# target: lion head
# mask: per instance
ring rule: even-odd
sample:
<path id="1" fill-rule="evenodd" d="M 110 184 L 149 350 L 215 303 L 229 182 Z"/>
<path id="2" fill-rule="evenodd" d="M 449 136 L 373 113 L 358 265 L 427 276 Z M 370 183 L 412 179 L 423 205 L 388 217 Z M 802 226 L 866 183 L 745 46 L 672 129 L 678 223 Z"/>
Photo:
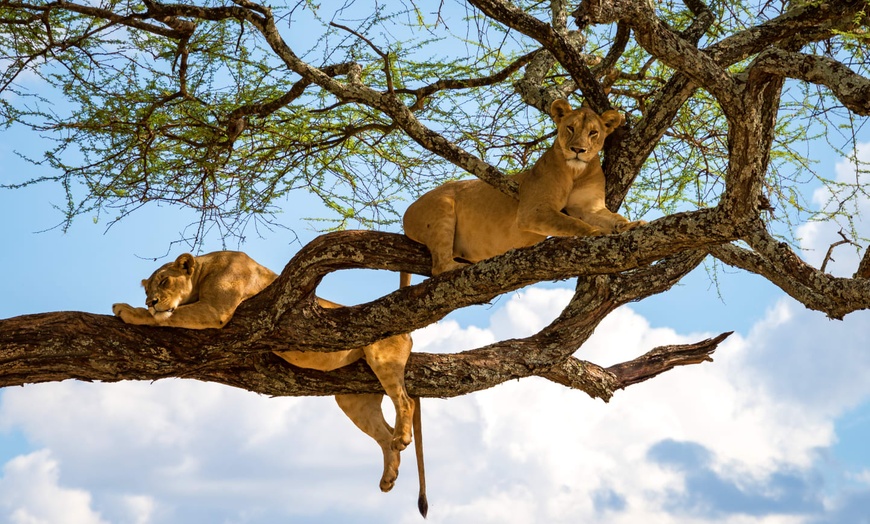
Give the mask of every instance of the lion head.
<path id="1" fill-rule="evenodd" d="M 157 269 L 148 279 L 141 281 L 146 293 L 146 305 L 152 316 L 158 319 L 165 319 L 172 315 L 177 307 L 193 300 L 194 288 L 192 276 L 195 268 L 195 258 L 189 252 L 181 255 L 173 262 L 164 265 Z"/>
<path id="2" fill-rule="evenodd" d="M 557 125 L 557 138 L 554 145 L 563 155 L 569 166 L 582 170 L 591 160 L 597 156 L 603 146 L 605 138 L 621 125 L 624 120 L 623 114 L 615 110 L 609 110 L 599 115 L 586 106 L 573 110 L 566 100 L 560 99 L 553 102 L 551 106 L 551 115 Z"/>

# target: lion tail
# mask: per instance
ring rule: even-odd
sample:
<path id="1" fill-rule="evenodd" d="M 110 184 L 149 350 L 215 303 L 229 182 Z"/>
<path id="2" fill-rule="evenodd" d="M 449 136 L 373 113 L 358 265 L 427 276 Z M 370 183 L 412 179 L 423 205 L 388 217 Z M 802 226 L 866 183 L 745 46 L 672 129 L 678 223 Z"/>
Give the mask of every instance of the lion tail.
<path id="1" fill-rule="evenodd" d="M 422 516 L 426 519 L 428 511 L 428 503 L 426 489 L 422 428 L 421 407 L 421 399 L 418 397 L 414 397 L 413 431 L 413 436 L 418 473 L 419 483 L 418 508 Z M 411 274 L 406 272 L 400 272 L 400 289 L 411 285 Z"/>
<path id="2" fill-rule="evenodd" d="M 426 492 L 425 469 L 424 465 L 423 450 L 422 425 L 421 414 L 421 399 L 415 396 L 414 401 L 413 430 L 414 434 L 415 452 L 416 457 L 419 481 L 418 509 L 423 517 L 426 518 L 428 511 L 428 502 Z"/>

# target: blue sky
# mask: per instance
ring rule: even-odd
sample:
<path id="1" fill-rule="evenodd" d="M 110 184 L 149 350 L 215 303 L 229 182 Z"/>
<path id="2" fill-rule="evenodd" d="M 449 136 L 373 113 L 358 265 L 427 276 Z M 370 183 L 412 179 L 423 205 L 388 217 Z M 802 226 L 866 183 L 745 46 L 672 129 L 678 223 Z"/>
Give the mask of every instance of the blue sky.
<path id="1" fill-rule="evenodd" d="M 627 523 L 870 523 L 870 380 L 870 317 L 862 311 L 835 322 L 800 306 L 761 278 L 728 269 L 718 273 L 719 289 L 699 270 L 670 292 L 615 311 L 576 356 L 605 365 L 630 359 L 658 345 L 691 342 L 728 330 L 737 332 L 718 349 L 714 362 L 675 371 L 617 394 L 609 405 L 539 379 L 522 380 L 454 400 L 426 399 L 423 406 L 431 522 L 465 523 L 590 522 Z M 407 453 L 395 491 L 384 495 L 376 488 L 382 462 L 378 448 L 347 421 L 330 398 L 269 398 L 219 385 L 180 380 L 91 384 L 71 381 L 0 390 L 0 522 L 66 524 L 128 523 L 417 522 L 414 460 Z M 51 228 L 61 221 L 62 192 L 51 185 L 0 192 L 3 249 L 0 318 L 47 311 L 80 310 L 109 315 L 112 302 L 142 303 L 140 280 L 183 248 L 169 245 L 195 217 L 168 207 L 148 207 L 107 230 L 106 223 L 79 219 L 67 234 Z M 540 285 L 501 297 L 493 304 L 461 312 L 414 334 L 416 350 L 448 353 L 534 332 L 555 317 L 570 297 L 570 283 Z M 303 218 L 320 214 L 310 199 L 297 195 L 285 207 L 282 219 L 293 231 L 277 231 L 239 246 L 276 272 L 315 234 Z M 384 272 L 351 273 L 329 276 L 319 291 L 323 297 L 347 304 L 374 298 L 396 287 L 397 275 Z M 48 174 L 20 160 L 13 151 L 39 152 L 49 146 L 37 136 L 12 128 L 0 138 L 0 184 Z M 839 239 L 836 225 L 810 224 L 799 230 L 804 256 L 817 265 L 829 244 Z M 846 179 L 850 169 L 824 144 L 808 144 L 820 172 Z M 844 246 L 837 251 L 830 271 L 849 276 L 858 262 L 858 254 Z M 870 132 L 860 136 L 863 158 L 870 160 Z M 812 201 L 821 207 L 826 198 L 818 188 Z M 211 238 L 204 250 L 220 249 L 220 241 Z M 870 230 L 859 222 L 859 231 L 870 238 Z M 859 203 L 866 215 L 870 202 Z"/>

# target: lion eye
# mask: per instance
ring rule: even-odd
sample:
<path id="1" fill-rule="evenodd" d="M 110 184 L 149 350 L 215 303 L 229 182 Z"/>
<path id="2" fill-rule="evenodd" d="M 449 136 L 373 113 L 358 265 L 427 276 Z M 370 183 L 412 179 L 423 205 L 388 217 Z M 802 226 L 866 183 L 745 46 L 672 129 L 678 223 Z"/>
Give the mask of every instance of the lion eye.
<path id="1" fill-rule="evenodd" d="M 572 134 L 574 133 L 575 129 L 573 126 L 567 126 L 567 130 Z"/>
<path id="2" fill-rule="evenodd" d="M 593 138 L 598 136 L 599 132 L 596 130 L 592 130 L 591 132 L 590 130 L 589 136 Z"/>
<path id="3" fill-rule="evenodd" d="M 168 281 L 168 279 L 166 278 L 164 278 L 159 282 L 158 287 L 164 288 Z"/>

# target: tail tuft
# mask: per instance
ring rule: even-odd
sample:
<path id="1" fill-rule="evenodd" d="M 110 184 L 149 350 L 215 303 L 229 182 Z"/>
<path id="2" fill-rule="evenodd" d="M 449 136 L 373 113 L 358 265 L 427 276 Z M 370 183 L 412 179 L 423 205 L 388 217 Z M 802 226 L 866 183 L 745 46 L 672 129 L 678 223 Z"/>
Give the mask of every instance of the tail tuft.
<path id="1" fill-rule="evenodd" d="M 422 516 L 426 518 L 428 511 L 428 502 L 426 494 L 426 487 L 424 461 L 421 407 L 421 399 L 418 397 L 414 397 L 414 412 L 412 421 L 413 425 L 415 452 L 418 469 L 419 490 L 418 503 L 418 508 Z"/>

